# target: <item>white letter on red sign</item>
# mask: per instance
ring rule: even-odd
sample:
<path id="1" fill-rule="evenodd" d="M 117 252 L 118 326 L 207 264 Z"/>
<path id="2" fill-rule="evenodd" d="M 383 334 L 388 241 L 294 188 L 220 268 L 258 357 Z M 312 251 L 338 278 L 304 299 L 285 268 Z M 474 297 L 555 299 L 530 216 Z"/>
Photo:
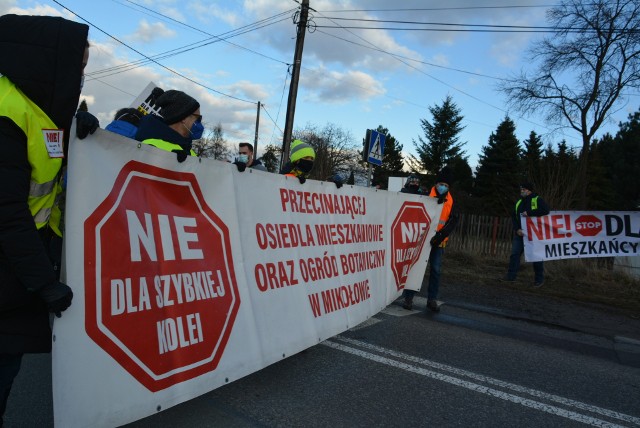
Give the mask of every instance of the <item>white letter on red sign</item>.
<path id="1" fill-rule="evenodd" d="M 189 248 L 189 242 L 198 242 L 197 233 L 192 233 L 184 231 L 186 227 L 195 227 L 197 226 L 195 218 L 181 217 L 174 217 L 174 222 L 177 230 L 179 246 L 181 254 L 183 260 L 196 259 L 204 259 L 202 249 L 193 249 Z"/>
<path id="2" fill-rule="evenodd" d="M 125 300 L 124 289 L 124 282 L 119 279 L 113 279 L 111 282 L 111 315 L 118 315 L 124 313 L 126 304 Z"/>
<path id="3" fill-rule="evenodd" d="M 150 214 L 144 212 L 145 222 L 145 226 L 143 227 L 135 212 L 131 210 L 126 210 L 129 233 L 131 261 L 140 261 L 142 260 L 141 256 L 140 243 L 142 243 L 149 256 L 152 261 L 157 261 L 156 246 L 155 247 L 153 228 Z"/>

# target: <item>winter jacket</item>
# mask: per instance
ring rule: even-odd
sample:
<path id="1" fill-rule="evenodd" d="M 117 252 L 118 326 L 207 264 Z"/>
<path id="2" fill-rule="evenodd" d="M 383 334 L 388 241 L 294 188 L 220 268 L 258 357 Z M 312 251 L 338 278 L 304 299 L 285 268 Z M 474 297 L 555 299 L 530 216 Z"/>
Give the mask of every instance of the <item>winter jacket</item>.
<path id="1" fill-rule="evenodd" d="M 254 159 L 252 163 L 249 167 L 250 168 L 257 170 L 264 171 L 268 171 L 266 168 L 259 159 Z"/>
<path id="2" fill-rule="evenodd" d="M 29 136 L 16 124 L 34 117 L 34 109 L 28 109 L 20 113 L 23 118 L 0 116 L 0 181 L 2 185 L 0 189 L 0 353 L 48 352 L 51 348 L 51 335 L 48 310 L 44 301 L 33 292 L 57 280 L 58 271 L 54 270 L 54 265 L 59 266 L 61 240 L 46 226 L 38 230 L 28 203 L 32 174 L 28 150 Z M 67 147 L 72 120 L 79 101 L 84 52 L 87 45 L 88 26 L 59 18 L 36 16 L 28 17 L 0 16 L 0 74 L 4 75 L 60 129 L 64 130 L 64 153 Z"/>
<path id="3" fill-rule="evenodd" d="M 458 223 L 459 215 L 457 208 L 454 203 L 453 197 L 450 192 L 446 192 L 443 196 L 439 195 L 435 187 L 432 187 L 429 196 L 435 198 L 439 198 L 444 197 L 443 207 L 441 213 L 436 230 L 444 238 L 440 246 L 445 247 L 448 240 L 448 237 Z"/>
<path id="4" fill-rule="evenodd" d="M 137 140 L 164 150 L 174 152 L 184 152 L 196 157 L 196 153 L 192 149 L 192 139 L 184 137 L 173 129 L 164 123 L 160 117 L 152 114 L 148 114 L 141 119 L 138 128 L 135 138 Z"/>
<path id="5" fill-rule="evenodd" d="M 543 216 L 549 214 L 550 210 L 546 202 L 536 193 L 532 193 L 524 198 L 521 198 L 516 202 L 515 207 L 512 213 L 512 219 L 514 230 L 514 232 L 521 229 L 521 214 L 526 211 L 528 217 L 532 217 Z"/>

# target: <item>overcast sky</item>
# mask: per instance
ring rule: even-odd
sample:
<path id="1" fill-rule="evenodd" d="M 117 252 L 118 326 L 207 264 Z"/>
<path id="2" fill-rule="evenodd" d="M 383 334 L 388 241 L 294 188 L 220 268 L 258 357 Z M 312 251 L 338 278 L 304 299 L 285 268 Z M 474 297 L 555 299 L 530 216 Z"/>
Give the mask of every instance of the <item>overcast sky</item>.
<path id="1" fill-rule="evenodd" d="M 294 128 L 301 128 L 309 124 L 324 127 L 328 122 L 349 131 L 359 145 L 367 129 L 383 125 L 404 147 L 404 152 L 414 152 L 413 141 L 423 135 L 419 120 L 432 118 L 427 107 L 441 104 L 448 94 L 461 109 L 465 128 L 460 137 L 473 168 L 483 145 L 508 113 L 503 95 L 495 90 L 498 79 L 508 77 L 532 66 L 526 52 L 532 40 L 544 35 L 527 32 L 494 32 L 443 31 L 476 28 L 450 25 L 413 25 L 406 21 L 434 24 L 500 25 L 542 26 L 549 0 L 395 0 L 311 0 L 311 29 L 306 33 Z M 150 81 L 166 89 L 181 89 L 199 100 L 206 125 L 221 124 L 229 142 L 254 141 L 257 101 L 266 105 L 260 114 L 259 151 L 267 144 L 281 144 L 290 79 L 287 71 L 293 60 L 296 33 L 293 18 L 299 4 L 291 0 L 203 1 L 147 0 L 62 0 L 58 1 L 0 0 L 0 14 L 12 13 L 58 15 L 90 24 L 91 53 L 83 95 L 92 111 L 106 127 L 116 110 L 129 105 Z M 540 117 L 521 118 L 511 113 L 521 142 L 533 130 L 554 145 L 564 138 L 570 146 L 580 147 L 580 140 L 574 131 L 553 132 Z M 635 96 L 622 106 L 604 130 L 615 134 L 618 122 L 626 120 L 629 113 L 637 111 L 639 98 Z M 154 64 L 144 58 L 167 53 Z M 141 60 L 136 66 L 112 69 Z M 378 28 L 371 30 L 348 28 L 365 26 Z M 405 21 L 394 23 L 363 20 Z"/>

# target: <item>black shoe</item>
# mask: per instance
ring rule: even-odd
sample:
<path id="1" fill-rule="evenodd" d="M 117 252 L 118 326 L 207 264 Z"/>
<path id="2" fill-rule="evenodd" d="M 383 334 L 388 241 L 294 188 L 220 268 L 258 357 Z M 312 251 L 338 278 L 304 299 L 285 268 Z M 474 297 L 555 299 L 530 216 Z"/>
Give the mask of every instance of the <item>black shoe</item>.
<path id="1" fill-rule="evenodd" d="M 408 310 L 412 310 L 413 299 L 405 298 L 403 303 L 402 306 L 404 309 Z"/>
<path id="2" fill-rule="evenodd" d="M 534 288 L 539 288 L 544 284 L 544 280 L 540 280 L 542 281 L 536 281 L 534 284 Z"/>
<path id="3" fill-rule="evenodd" d="M 504 282 L 513 283 L 517 280 L 514 278 L 512 279 L 507 276 L 504 277 L 499 279 L 500 282 Z"/>
<path id="4" fill-rule="evenodd" d="M 430 311 L 435 312 L 439 312 L 440 310 L 439 306 L 436 300 L 428 300 L 427 303 L 427 307 Z"/>

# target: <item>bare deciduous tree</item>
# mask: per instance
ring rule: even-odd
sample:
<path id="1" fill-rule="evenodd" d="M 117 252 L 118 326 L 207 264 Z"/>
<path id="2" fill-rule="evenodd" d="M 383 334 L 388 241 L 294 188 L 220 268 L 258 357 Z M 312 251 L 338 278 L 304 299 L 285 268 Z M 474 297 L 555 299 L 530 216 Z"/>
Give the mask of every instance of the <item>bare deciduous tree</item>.
<path id="1" fill-rule="evenodd" d="M 320 129 L 316 125 L 307 124 L 305 128 L 294 133 L 294 139 L 299 139 L 312 145 L 316 153 L 316 157 L 310 178 L 320 180 L 326 180 L 338 173 L 345 181 L 351 170 L 356 170 L 360 168 L 358 164 L 361 157 L 358 151 L 361 148 L 356 144 L 354 139 L 350 133 L 334 124 L 328 123 L 324 128 Z"/>
<path id="2" fill-rule="evenodd" d="M 224 133 L 221 124 L 219 123 L 212 128 L 206 128 L 205 133 L 202 138 L 193 144 L 193 149 L 199 157 L 210 158 L 218 160 L 227 160 L 227 159 L 231 152 L 224 137 Z"/>
<path id="3" fill-rule="evenodd" d="M 499 87 L 507 95 L 509 104 L 524 114 L 544 112 L 549 123 L 568 127 L 580 133 L 582 141 L 579 176 L 580 181 L 586 184 L 589 149 L 592 138 L 601 126 L 610 116 L 621 101 L 622 90 L 640 88 L 640 0 L 595 0 L 587 2 L 579 0 L 564 0 L 547 12 L 548 20 L 555 30 L 554 34 L 536 43 L 531 50 L 532 60 L 539 66 L 530 76 L 525 73 L 512 80 L 505 80 Z M 582 208 L 586 208 L 586 185 L 580 197 Z"/>

